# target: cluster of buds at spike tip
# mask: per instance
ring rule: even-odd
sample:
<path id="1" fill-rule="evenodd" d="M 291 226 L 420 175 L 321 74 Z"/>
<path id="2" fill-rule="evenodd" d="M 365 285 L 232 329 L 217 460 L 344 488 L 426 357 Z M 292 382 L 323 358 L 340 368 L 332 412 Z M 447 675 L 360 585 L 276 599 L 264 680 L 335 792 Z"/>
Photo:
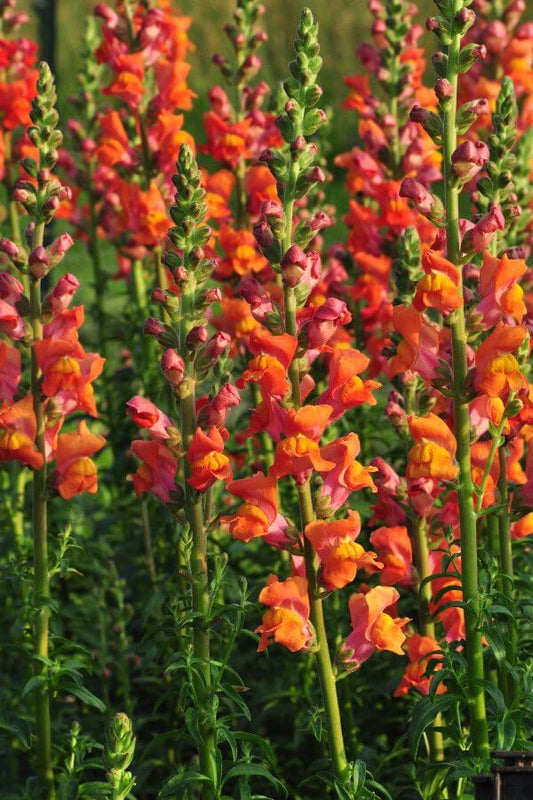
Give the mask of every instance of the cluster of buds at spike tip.
<path id="1" fill-rule="evenodd" d="M 415 227 L 409 226 L 398 239 L 396 255 L 392 265 L 397 302 L 411 304 L 415 294 L 418 281 L 423 277 L 423 271 L 421 267 L 421 248 L 420 237 Z"/>
<path id="2" fill-rule="evenodd" d="M 201 184 L 201 174 L 191 151 L 187 144 L 180 148 L 176 174 L 173 179 L 176 191 L 170 213 L 174 226 L 169 229 L 168 237 L 173 247 L 168 249 L 163 257 L 180 289 L 180 299 L 171 292 L 156 288 L 151 297 L 164 307 L 173 322 L 179 322 L 179 332 L 170 325 L 151 318 L 145 326 L 145 331 L 155 336 L 166 349 L 161 368 L 175 390 L 183 377 L 182 363 L 187 353 L 194 355 L 197 378 L 202 379 L 214 364 L 218 362 L 229 347 L 230 338 L 224 334 L 210 335 L 207 326 L 207 306 L 220 300 L 220 290 L 206 287 L 213 268 L 213 259 L 206 258 L 204 249 L 210 237 L 210 228 L 203 223 L 207 213 L 204 189 Z"/>
<path id="3" fill-rule="evenodd" d="M 38 151 L 39 160 L 29 157 L 23 158 L 22 165 L 27 173 L 36 181 L 37 185 L 27 180 L 18 180 L 12 198 L 21 204 L 29 215 L 39 222 L 49 223 L 62 200 L 69 199 L 71 191 L 50 174 L 57 162 L 59 149 L 63 140 L 62 134 L 57 128 L 59 118 L 55 106 L 57 100 L 53 76 L 47 63 L 43 62 L 39 66 L 39 76 L 37 82 L 37 93 L 32 102 L 32 109 L 30 115 L 33 124 L 28 128 L 28 137 Z"/>
<path id="4" fill-rule="evenodd" d="M 126 800 L 136 783 L 135 779 L 128 769 L 133 759 L 136 741 L 133 732 L 132 724 L 128 716 L 124 713 L 117 713 L 113 717 L 107 729 L 104 753 L 104 762 L 107 773 L 107 779 L 113 791 L 112 797 L 118 800 Z"/>
<path id="5" fill-rule="evenodd" d="M 520 215 L 521 209 L 515 189 L 515 173 L 518 167 L 517 157 L 514 151 L 517 137 L 516 125 L 518 113 L 516 96 L 512 80 L 506 76 L 503 80 L 492 118 L 492 130 L 489 136 L 486 151 L 485 167 L 486 175 L 478 181 L 474 198 L 480 213 L 487 213 L 492 206 L 499 204 L 507 226 Z"/>
<path id="6" fill-rule="evenodd" d="M 259 25 L 259 21 L 264 12 L 264 5 L 258 0 L 237 0 L 237 6 L 233 16 L 233 21 L 225 25 L 224 31 L 231 44 L 234 54 L 234 66 L 222 55 L 218 53 L 213 56 L 213 62 L 220 70 L 228 84 L 235 86 L 241 86 L 251 79 L 261 67 L 262 62 L 256 51 L 267 39 L 267 34 Z"/>
<path id="7" fill-rule="evenodd" d="M 307 139 L 317 132 L 326 121 L 325 113 L 317 105 L 323 93 L 316 80 L 322 64 L 318 39 L 318 28 L 309 9 L 303 9 L 295 43 L 296 57 L 290 64 L 290 77 L 283 84 L 286 100 L 283 111 L 275 122 L 289 148 L 287 153 L 280 150 L 268 150 L 262 153 L 260 160 L 268 166 L 277 183 L 277 192 L 282 203 L 289 204 L 306 196 L 310 190 L 325 181 L 325 176 L 317 161 L 317 146 Z M 299 221 L 294 236 L 294 245 L 284 253 L 283 243 L 289 233 L 287 229 L 288 222 L 281 204 L 274 202 L 265 202 L 261 209 L 261 217 L 253 230 L 261 252 L 275 265 L 279 265 L 287 285 L 293 288 L 304 282 L 310 289 L 320 273 L 318 254 L 313 251 L 306 252 L 306 248 L 321 230 L 331 224 L 328 215 L 321 211 Z"/>

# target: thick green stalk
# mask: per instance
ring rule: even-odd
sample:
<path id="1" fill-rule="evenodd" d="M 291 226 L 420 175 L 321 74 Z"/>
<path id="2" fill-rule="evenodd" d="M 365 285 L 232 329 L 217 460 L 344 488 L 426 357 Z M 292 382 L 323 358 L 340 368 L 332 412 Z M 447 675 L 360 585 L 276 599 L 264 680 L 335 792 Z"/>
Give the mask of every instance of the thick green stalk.
<path id="1" fill-rule="evenodd" d="M 216 736 L 211 710 L 212 700 L 212 679 L 210 659 L 210 633 L 208 623 L 210 600 L 210 592 L 207 559 L 207 531 L 204 522 L 202 495 L 191 487 L 187 481 L 191 474 L 190 464 L 185 457 L 185 511 L 192 538 L 192 545 L 190 558 L 192 585 L 192 608 L 194 616 L 193 639 L 193 651 L 197 666 L 192 678 L 197 706 L 201 714 L 199 726 L 200 739 L 199 746 L 200 771 L 211 780 L 213 786 L 204 784 L 202 796 L 206 800 L 213 797 L 218 781 Z M 180 343 L 186 370 L 186 377 L 180 389 L 180 404 L 184 452 L 188 452 L 196 430 L 195 385 L 196 378 L 193 361 L 187 352 L 186 339 L 190 311 L 194 308 L 194 298 L 184 292 L 182 298 Z"/>
<path id="2" fill-rule="evenodd" d="M 420 621 L 420 630 L 422 635 L 435 638 L 435 625 L 431 617 L 429 606 L 431 599 L 431 583 L 425 579 L 432 575 L 429 558 L 430 554 L 427 537 L 426 519 L 417 515 L 413 519 L 412 534 L 414 562 L 418 576 L 418 585 L 417 590 L 418 594 Z M 428 737 L 430 754 L 432 761 L 444 761 L 444 744 L 442 732 L 434 729 L 442 726 L 442 718 L 439 713 L 435 718 L 434 725 L 430 731 Z"/>
<path id="3" fill-rule="evenodd" d="M 468 699 L 473 750 L 478 756 L 489 756 L 489 747 L 485 697 L 482 640 L 479 624 L 480 601 L 478 583 L 478 566 L 475 510 L 473 486 L 471 472 L 469 407 L 466 396 L 467 364 L 467 344 L 464 309 L 460 307 L 454 314 L 452 326 L 452 350 L 454 405 L 454 423 L 459 468 L 458 495 L 461 537 L 463 599 L 465 603 L 466 649 L 468 672 Z M 452 263 L 460 266 L 459 223 L 459 192 L 453 181 L 451 157 L 457 145 L 456 115 L 457 111 L 458 61 L 461 39 L 459 34 L 454 34 L 448 49 L 447 77 L 454 90 L 444 109 L 443 156 L 446 214 L 447 256 Z M 463 6 L 462 0 L 454 0 L 454 12 L 459 11 Z M 460 278 L 459 293 L 462 294 L 462 282 Z"/>
<path id="4" fill-rule="evenodd" d="M 332 761 L 336 778 L 342 781 L 347 765 L 340 709 L 335 676 L 332 665 L 328 642 L 323 605 L 323 601 L 320 597 L 320 588 L 318 584 L 316 556 L 310 543 L 304 538 L 304 555 L 309 589 L 310 617 L 316 636 L 316 642 L 314 654 L 323 698 L 330 757 Z M 314 521 L 315 517 L 309 483 L 298 484 L 298 491 L 302 528 Z"/>
<path id="5" fill-rule="evenodd" d="M 499 535 L 499 551 L 502 586 L 502 590 L 509 599 L 513 600 L 515 588 L 511 531 L 509 512 L 509 497 L 507 475 L 506 453 L 505 448 L 501 447 L 499 453 L 499 459 L 500 473 L 498 483 L 500 501 L 504 508 L 500 513 L 498 521 Z M 516 665 L 518 643 L 517 638 L 517 629 L 512 619 L 509 624 L 508 636 L 506 636 L 506 659 L 512 666 Z M 510 673 L 507 677 L 507 692 L 506 699 L 509 705 L 513 701 L 516 687 Z"/>
<path id="6" fill-rule="evenodd" d="M 34 578 L 34 603 L 35 607 L 34 630 L 34 675 L 37 677 L 46 674 L 47 667 L 40 659 L 48 659 L 49 649 L 49 601 L 50 597 L 48 555 L 45 441 L 45 411 L 39 382 L 40 372 L 34 350 L 31 352 L 31 386 L 36 424 L 35 446 L 43 456 L 43 466 L 33 472 L 32 500 L 33 522 Z M 43 795 L 48 800 L 55 800 L 54 777 L 52 763 L 50 700 L 47 684 L 43 683 L 35 692 L 36 734 L 36 745 L 38 776 Z M 41 280 L 32 278 L 30 282 L 30 314 L 33 342 L 42 341 L 43 331 L 41 315 Z M 33 240 L 33 249 L 43 245 L 44 223 L 37 223 Z"/>
<path id="7" fill-rule="evenodd" d="M 90 225 L 88 249 L 90 253 L 93 272 L 93 282 L 96 302 L 95 306 L 98 331 L 97 330 L 99 352 L 105 358 L 107 358 L 106 318 L 104 306 L 104 301 L 106 285 L 106 278 L 102 263 L 100 247 L 100 243 L 98 235 L 98 222 L 96 212 L 96 205 L 97 199 L 92 182 L 92 171 L 90 171 L 88 176 L 90 183 L 89 198 L 90 220 Z"/>

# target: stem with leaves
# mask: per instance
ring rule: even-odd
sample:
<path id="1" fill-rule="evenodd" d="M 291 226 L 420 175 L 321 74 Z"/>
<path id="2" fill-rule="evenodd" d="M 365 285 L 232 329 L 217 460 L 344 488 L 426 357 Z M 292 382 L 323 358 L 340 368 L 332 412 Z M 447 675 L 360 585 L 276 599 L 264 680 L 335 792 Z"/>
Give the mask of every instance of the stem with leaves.
<path id="1" fill-rule="evenodd" d="M 478 580 L 477 521 L 474 506 L 474 490 L 472 481 L 470 448 L 471 444 L 469 408 L 467 394 L 468 365 L 467 360 L 467 339 L 464 308 L 460 307 L 455 311 L 451 325 L 452 349 L 454 424 L 459 468 L 458 491 L 462 561 L 462 585 L 465 610 L 468 683 L 467 687 L 473 749 L 478 756 L 488 756 L 489 748 L 485 698 L 482 637 L 479 625 L 480 603 Z M 454 0 L 450 3 L 439 3 L 448 14 L 449 43 L 447 47 L 445 77 L 451 89 L 445 101 L 441 103 L 443 126 L 443 168 L 445 192 L 447 259 L 461 268 L 459 222 L 459 190 L 452 168 L 452 156 L 457 146 L 457 99 L 458 79 L 460 72 L 461 40 L 465 30 L 465 19 L 471 19 L 464 0 Z M 462 279 L 457 291 L 462 295 Z"/>
<path id="2" fill-rule="evenodd" d="M 196 385 L 197 381 L 196 350 L 189 336 L 192 329 L 206 320 L 204 286 L 211 270 L 209 261 L 205 259 L 203 249 L 209 238 L 210 230 L 203 222 L 206 216 L 205 191 L 201 186 L 201 174 L 189 147 L 184 144 L 180 151 L 176 174 L 173 179 L 176 190 L 174 204 L 171 208 L 171 215 L 174 225 L 169 231 L 169 238 L 180 254 L 173 253 L 172 268 L 179 259 L 180 287 L 179 328 L 177 332 L 178 350 L 184 365 L 184 378 L 178 390 L 184 453 L 188 451 L 197 428 L 196 409 Z M 210 586 L 207 558 L 207 530 L 204 518 L 202 494 L 190 486 L 191 470 L 189 460 L 184 457 L 185 483 L 185 516 L 192 538 L 190 558 L 192 590 L 193 634 L 193 652 L 196 665 L 193 672 L 193 692 L 198 714 L 198 745 L 201 772 L 210 780 L 203 785 L 202 797 L 209 798 L 215 796 L 218 780 L 218 765 L 216 735 L 216 716 L 213 694 L 213 679 L 210 660 L 210 632 L 209 628 Z"/>
<path id="3" fill-rule="evenodd" d="M 290 65 L 291 77 L 283 84 L 287 99 L 284 112 L 276 122 L 289 148 L 288 158 L 281 152 L 269 151 L 263 157 L 277 181 L 278 193 L 282 203 L 282 221 L 278 220 L 273 232 L 277 239 L 276 252 L 265 252 L 272 262 L 280 264 L 292 245 L 305 248 L 313 238 L 314 232 L 305 221 L 293 229 L 294 204 L 296 200 L 305 196 L 311 187 L 324 178 L 316 163 L 316 146 L 306 140 L 325 122 L 325 112 L 315 107 L 323 92 L 316 82 L 322 63 L 319 53 L 318 28 L 309 9 L 303 9 L 295 42 L 296 58 Z M 330 755 L 336 780 L 340 786 L 345 783 L 348 764 L 346 757 L 336 679 L 330 653 L 323 606 L 319 583 L 317 558 L 310 543 L 304 538 L 304 553 L 310 610 L 310 618 L 316 634 L 315 657 L 324 707 Z M 301 290 L 306 288 L 301 284 L 296 286 L 287 278 L 282 269 L 285 331 L 293 337 L 297 336 L 296 314 L 299 301 L 306 299 Z M 302 530 L 316 519 L 309 479 L 297 486 Z M 297 354 L 289 366 L 292 406 L 301 408 L 299 359 Z"/>

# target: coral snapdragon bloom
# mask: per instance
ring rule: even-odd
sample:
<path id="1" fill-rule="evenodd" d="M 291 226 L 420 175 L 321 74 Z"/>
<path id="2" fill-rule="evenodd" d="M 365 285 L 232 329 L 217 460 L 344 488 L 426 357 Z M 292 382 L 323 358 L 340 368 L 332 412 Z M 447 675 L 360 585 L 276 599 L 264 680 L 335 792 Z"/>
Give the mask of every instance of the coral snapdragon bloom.
<path id="1" fill-rule="evenodd" d="M 500 322 L 484 341 L 480 345 L 476 353 L 476 370 L 475 383 L 477 390 L 491 397 L 506 397 L 510 391 L 517 392 L 528 388 L 528 383 L 521 371 L 517 358 L 513 353 L 517 351 L 527 335 L 527 329 L 523 326 L 510 326 Z"/>
<path id="2" fill-rule="evenodd" d="M 224 452 L 224 440 L 221 433 L 216 427 L 212 425 L 207 434 L 198 427 L 188 450 L 187 457 L 190 465 L 191 475 L 187 480 L 192 487 L 199 491 L 206 491 L 217 479 L 226 481 L 233 476 L 228 457 Z"/>
<path id="3" fill-rule="evenodd" d="M 115 110 L 109 109 L 99 117 L 99 134 L 96 147 L 94 154 L 99 163 L 104 166 L 112 167 L 119 163 L 123 165 L 132 165 L 132 160 L 130 142 L 119 113 Z"/>
<path id="4" fill-rule="evenodd" d="M 459 285 L 461 274 L 459 268 L 439 253 L 428 249 L 424 254 L 422 260 L 422 266 L 426 275 L 418 282 L 413 304 L 417 310 L 422 311 L 426 308 L 433 308 L 445 315 L 462 306 L 463 299 L 459 292 Z"/>
<path id="5" fill-rule="evenodd" d="M 65 339 L 53 338 L 47 338 L 35 342 L 33 346 L 38 364 L 43 374 L 41 387 L 45 396 L 54 397 L 60 393 L 68 393 L 74 397 L 78 407 L 84 410 L 92 416 L 97 416 L 94 394 L 91 384 L 101 373 L 104 365 L 104 359 L 96 353 L 85 353 L 74 332 Z"/>
<path id="6" fill-rule="evenodd" d="M 407 528 L 403 526 L 388 527 L 383 526 L 373 531 L 370 537 L 370 542 L 377 552 L 380 559 L 383 563 L 383 568 L 379 574 L 379 580 L 382 585 L 411 587 L 413 585 L 412 548 L 411 542 Z"/>
<path id="7" fill-rule="evenodd" d="M 323 585 L 330 590 L 339 589 L 350 583 L 355 579 L 358 569 L 370 567 L 378 570 L 381 566 L 375 553 L 365 551 L 363 547 L 355 541 L 360 532 L 361 526 L 360 517 L 357 512 L 350 511 L 347 519 L 329 521 L 325 520 L 317 520 L 307 525 L 304 532 L 305 536 L 311 544 L 320 561 L 321 567 L 320 575 Z"/>
<path id="8" fill-rule="evenodd" d="M 359 376 L 368 366 L 370 362 L 367 356 L 355 349 L 335 349 L 331 356 L 329 370 L 329 382 L 327 390 L 320 397 L 318 402 L 330 404 L 333 409 L 331 420 L 336 420 L 348 409 L 367 403 L 374 406 L 377 401 L 373 396 L 372 391 L 378 388 L 382 385 L 374 380 L 363 380 Z"/>
<path id="9" fill-rule="evenodd" d="M 526 308 L 523 298 L 524 291 L 518 282 L 523 276 L 527 268 L 525 260 L 521 259 L 511 259 L 505 254 L 500 258 L 493 256 L 487 249 L 483 255 L 483 264 L 480 271 L 479 289 L 482 300 L 478 305 L 476 311 L 483 316 L 483 322 L 487 327 L 491 327 L 504 317 L 512 318 L 519 324 L 526 312 Z"/>
<path id="10" fill-rule="evenodd" d="M 255 356 L 249 363 L 242 375 L 236 382 L 237 388 L 243 388 L 250 382 L 256 382 L 262 390 L 273 397 L 283 398 L 289 390 L 288 370 L 296 352 L 298 344 L 297 338 L 288 334 L 273 335 L 265 329 L 253 329 L 250 335 L 250 350 Z"/>
<path id="11" fill-rule="evenodd" d="M 245 179 L 245 184 L 246 194 L 248 198 L 247 207 L 250 214 L 253 216 L 259 215 L 262 204 L 266 201 L 279 201 L 276 182 L 269 168 L 263 165 L 252 166 L 247 172 Z"/>
<path id="12" fill-rule="evenodd" d="M 216 277 L 220 280 L 234 276 L 245 277 L 251 274 L 262 272 L 268 265 L 267 259 L 259 253 L 254 235 L 250 230 L 236 230 L 226 225 L 222 225 L 219 232 L 219 243 L 225 254 L 216 267 Z"/>
<path id="13" fill-rule="evenodd" d="M 452 545 L 449 549 L 447 541 L 442 541 L 437 549 L 430 551 L 430 566 L 432 575 L 449 573 L 449 577 L 442 577 L 432 580 L 431 585 L 433 599 L 430 602 L 429 609 L 431 614 L 437 616 L 444 628 L 446 641 L 452 642 L 464 640 L 466 636 L 464 608 L 447 604 L 460 603 L 463 599 L 460 574 L 461 566 L 460 549 L 458 545 Z"/>
<path id="14" fill-rule="evenodd" d="M 137 496 L 145 492 L 151 491 L 157 499 L 164 503 L 172 503 L 171 493 L 176 490 L 176 477 L 178 462 L 176 457 L 165 445 L 155 440 L 137 440 L 132 443 L 131 450 L 143 462 L 131 477 L 134 489 Z"/>
<path id="15" fill-rule="evenodd" d="M 114 78 L 110 86 L 103 89 L 103 94 L 118 97 L 131 108 L 134 109 L 138 107 L 145 92 L 143 85 L 144 74 L 145 69 L 143 53 L 139 52 L 137 53 L 121 53 L 114 60 L 111 66 L 115 73 Z"/>
<path id="16" fill-rule="evenodd" d="M 285 428 L 286 438 L 279 442 L 276 447 L 274 462 L 271 468 L 271 474 L 277 478 L 292 475 L 299 484 L 305 482 L 313 469 L 319 472 L 327 472 L 335 466 L 334 462 L 326 459 L 322 456 L 318 442 L 331 416 L 331 406 L 322 404 L 305 406 L 297 410 L 291 408 L 285 417 Z"/>
<path id="17" fill-rule="evenodd" d="M 237 166 L 240 160 L 251 157 L 250 142 L 250 132 L 251 120 L 247 119 L 234 123 L 229 123 L 213 111 L 209 111 L 204 116 L 204 127 L 207 137 L 207 143 L 204 149 L 217 160 L 233 168 Z"/>
<path id="18" fill-rule="evenodd" d="M 352 432 L 323 447 L 321 451 L 322 455 L 326 460 L 334 462 L 335 466 L 325 476 L 321 492 L 323 496 L 328 497 L 330 508 L 336 510 L 342 506 L 352 492 L 367 488 L 375 492 L 377 491 L 372 479 L 372 473 L 377 471 L 376 467 L 365 467 L 355 459 L 360 451 L 359 436 Z"/>
<path id="19" fill-rule="evenodd" d="M 169 439 L 168 428 L 172 426 L 171 420 L 152 402 L 146 398 L 136 395 L 126 404 L 126 414 L 130 418 L 141 428 L 147 429 L 152 437 L 157 439 L 164 440 Z"/>
<path id="20" fill-rule="evenodd" d="M 276 575 L 271 575 L 259 596 L 259 601 L 270 608 L 263 615 L 262 624 L 254 631 L 261 634 L 258 652 L 262 652 L 268 647 L 272 640 L 288 648 L 292 653 L 307 648 L 311 638 L 311 631 L 309 625 L 309 616 L 310 612 L 306 577 L 292 576 L 280 582 Z"/>
<path id="21" fill-rule="evenodd" d="M 397 348 L 396 354 L 389 363 L 389 376 L 393 377 L 400 373 L 412 370 L 416 372 L 427 382 L 431 382 L 435 376 L 439 358 L 439 328 L 428 320 L 412 306 L 408 307 L 400 305 L 393 308 L 393 324 L 395 331 L 401 335 L 402 339 Z"/>
<path id="22" fill-rule="evenodd" d="M 341 654 L 343 663 L 351 664 L 355 670 L 369 659 L 376 650 L 384 650 L 404 656 L 403 645 L 406 639 L 403 629 L 410 619 L 390 616 L 385 610 L 397 603 L 400 595 L 395 588 L 386 586 L 378 586 L 370 589 L 367 593 L 358 593 L 351 596 L 349 602 L 349 609 L 353 631 L 346 639 L 343 644 Z"/>
<path id="23" fill-rule="evenodd" d="M 208 209 L 208 214 L 205 220 L 214 219 L 219 221 L 228 220 L 231 216 L 230 199 L 236 180 L 235 175 L 229 170 L 222 169 L 210 174 L 203 170 L 202 173 L 202 183 L 206 191 L 205 199 Z"/>
<path id="24" fill-rule="evenodd" d="M 453 481 L 458 476 L 459 469 L 453 462 L 457 447 L 456 440 L 448 426 L 441 418 L 431 412 L 427 417 L 408 416 L 409 429 L 415 443 L 409 452 L 408 457 L 407 478 L 411 481 L 415 481 L 421 478 L 433 478 L 446 481 Z"/>
<path id="25" fill-rule="evenodd" d="M 12 403 L 17 392 L 21 377 L 21 353 L 17 348 L 9 346 L 6 342 L 0 341 L 0 402 L 5 401 L 8 403 Z"/>
<path id="26" fill-rule="evenodd" d="M 223 517 L 222 521 L 227 524 L 233 537 L 242 541 L 248 542 L 257 537 L 265 538 L 272 544 L 279 544 L 286 540 L 285 533 L 288 526 L 286 520 L 278 512 L 278 496 L 276 479 L 259 472 L 250 477 L 228 482 L 226 487 L 229 492 L 245 501 L 232 516 Z"/>
<path id="27" fill-rule="evenodd" d="M 0 408 L 0 461 L 18 461 L 37 470 L 43 466 L 43 456 L 37 449 L 35 445 L 35 437 L 37 424 L 33 407 L 33 400 L 31 394 L 10 406 L 4 406 Z"/>
<path id="28" fill-rule="evenodd" d="M 440 662 L 432 665 L 433 674 L 442 669 L 442 654 L 437 640 L 429 636 L 425 636 L 415 633 L 407 639 L 407 654 L 410 662 L 406 667 L 400 683 L 394 693 L 396 698 L 407 694 L 415 689 L 424 696 L 429 696 L 433 675 L 426 676 L 430 662 Z M 437 688 L 437 694 L 442 694 L 447 691 L 446 687 L 441 681 Z"/>
<path id="29" fill-rule="evenodd" d="M 513 539 L 521 539 L 527 536 L 533 535 L 533 510 L 511 525 L 511 535 Z"/>
<path id="30" fill-rule="evenodd" d="M 70 499 L 74 496 L 86 492 L 93 494 L 97 492 L 98 485 L 96 465 L 91 457 L 105 446 L 105 437 L 90 432 L 85 421 L 81 421 L 78 426 L 76 431 L 59 435 L 57 440 L 56 461 L 57 474 L 56 479 L 56 485 L 60 495 L 64 499 Z"/>

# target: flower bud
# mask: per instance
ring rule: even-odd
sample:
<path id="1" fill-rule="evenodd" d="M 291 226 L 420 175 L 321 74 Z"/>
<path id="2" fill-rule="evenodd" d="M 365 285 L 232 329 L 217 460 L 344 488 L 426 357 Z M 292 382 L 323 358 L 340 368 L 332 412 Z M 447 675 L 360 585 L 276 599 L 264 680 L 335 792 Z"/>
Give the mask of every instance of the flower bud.
<path id="1" fill-rule="evenodd" d="M 505 229 L 505 220 L 499 207 L 495 207 L 488 212 L 488 214 L 483 217 L 469 230 L 463 236 L 461 249 L 466 254 L 477 252 L 482 252 L 487 249 L 492 239 L 496 232 Z"/>
<path id="2" fill-rule="evenodd" d="M 183 380 L 185 371 L 185 367 L 183 359 L 175 349 L 166 349 L 161 358 L 161 369 L 166 379 L 173 388 L 178 388 Z"/>
<path id="3" fill-rule="evenodd" d="M 444 206 L 438 197 L 430 192 L 422 183 L 411 178 L 407 178 L 402 181 L 399 193 L 400 197 L 404 197 L 411 200 L 417 211 L 429 219 L 436 225 L 444 225 L 446 216 Z"/>
<path id="4" fill-rule="evenodd" d="M 19 249 L 15 243 L 10 240 L 6 238 L 0 238 L 0 252 L 4 253 L 13 261 L 18 257 Z"/>
<path id="5" fill-rule="evenodd" d="M 39 246 L 30 253 L 29 260 L 29 266 L 31 275 L 37 279 L 41 279 L 45 276 L 49 269 L 50 265 L 48 253 L 45 247 Z"/>
<path id="6" fill-rule="evenodd" d="M 223 296 L 221 290 L 217 287 L 213 287 L 207 290 L 206 297 L 206 301 L 208 304 L 217 303 L 221 303 Z"/>
<path id="7" fill-rule="evenodd" d="M 226 332 L 218 332 L 213 335 L 207 344 L 204 350 L 204 357 L 213 362 L 217 361 L 223 353 L 227 350 L 231 343 L 231 338 Z"/>
<path id="8" fill-rule="evenodd" d="M 483 167 L 490 157 L 490 151 L 488 146 L 483 142 L 479 140 L 477 141 L 466 141 L 459 145 L 452 155 L 451 159 L 454 172 L 464 182 L 468 181 L 478 173 Z"/>
<path id="9" fill-rule="evenodd" d="M 209 334 L 207 328 L 203 324 L 198 326 L 194 326 L 189 332 L 186 338 L 187 345 L 194 347 L 197 345 L 207 342 Z"/>
<path id="10" fill-rule="evenodd" d="M 434 90 L 437 97 L 440 102 L 444 101 L 447 99 L 452 97 L 454 93 L 454 90 L 452 85 L 447 79 L 443 78 L 438 78 L 434 86 Z"/>

